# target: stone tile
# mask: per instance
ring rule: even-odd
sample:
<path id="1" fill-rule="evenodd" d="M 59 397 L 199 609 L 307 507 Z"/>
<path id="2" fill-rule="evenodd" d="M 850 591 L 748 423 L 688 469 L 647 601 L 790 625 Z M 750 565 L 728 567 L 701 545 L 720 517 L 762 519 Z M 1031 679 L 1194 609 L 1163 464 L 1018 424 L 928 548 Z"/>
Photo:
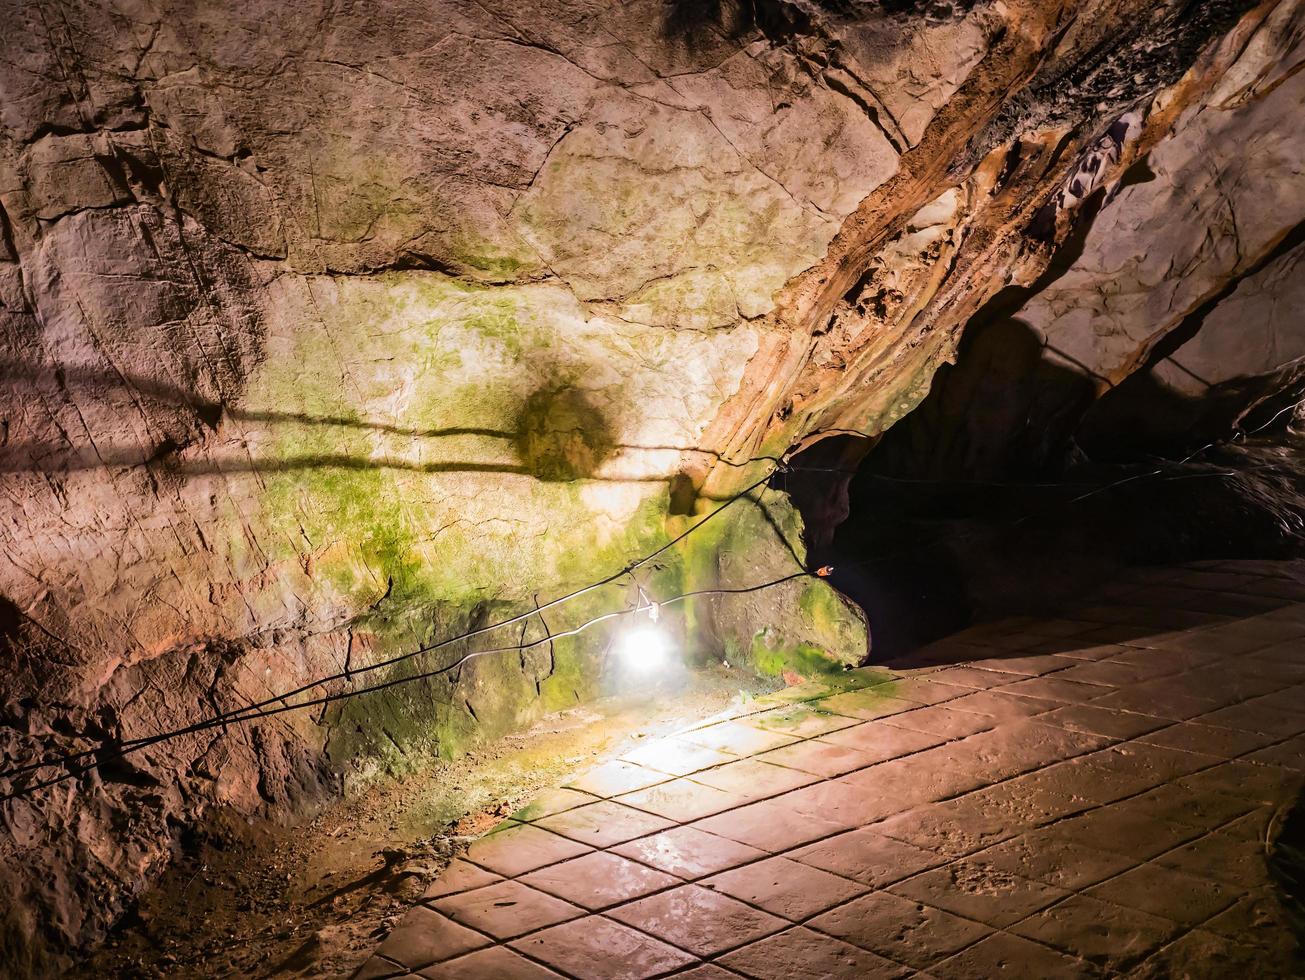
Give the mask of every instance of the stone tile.
<path id="1" fill-rule="evenodd" d="M 1297 736 L 1248 753 L 1243 757 L 1243 761 L 1288 769 L 1298 772 L 1305 772 L 1305 736 Z"/>
<path id="2" fill-rule="evenodd" d="M 857 720 L 846 716 L 835 714 L 803 705 L 776 709 L 752 716 L 747 720 L 750 725 L 796 738 L 810 738 L 819 736 L 857 724 Z"/>
<path id="3" fill-rule="evenodd" d="M 1161 821 L 1181 823 L 1207 831 L 1212 830 L 1251 811 L 1257 804 L 1253 801 L 1214 791 L 1197 792 L 1178 783 L 1168 783 L 1129 801 L 1129 808 Z"/>
<path id="4" fill-rule="evenodd" d="M 687 822 L 741 805 L 746 802 L 742 797 L 687 778 L 682 777 L 669 782 L 617 797 L 615 801 L 680 823 Z"/>
<path id="5" fill-rule="evenodd" d="M 622 757 L 624 761 L 677 776 L 687 775 L 696 771 L 734 761 L 736 755 L 677 739 L 661 739 L 641 746 Z"/>
<path id="6" fill-rule="evenodd" d="M 945 859 L 935 854 L 864 827 L 789 852 L 787 856 L 804 864 L 860 881 L 872 887 L 880 887 L 942 863 Z"/>
<path id="7" fill-rule="evenodd" d="M 975 668 L 991 670 L 1017 676 L 1010 677 L 1010 682 L 1015 682 L 1018 678 L 1039 676 L 1064 669 L 1062 665 L 1043 655 L 1033 656 L 1002 656 L 979 660 L 971 661 L 970 666 Z M 1033 637 L 1033 642 L 1038 643 L 1037 639 Z"/>
<path id="8" fill-rule="evenodd" d="M 898 773 L 895 786 L 852 783 L 849 778 L 823 781 L 788 793 L 773 801 L 825 824 L 833 824 L 840 830 L 848 830 L 901 811 L 910 807 L 921 798 L 929 795 L 926 780 L 911 782 L 905 774 Z M 874 771 L 866 770 L 861 773 L 854 773 L 853 777 Z M 903 783 L 910 792 L 900 792 Z"/>
<path id="9" fill-rule="evenodd" d="M 1052 770 L 1043 769 L 977 790 L 967 797 L 967 801 L 982 808 L 989 817 L 1004 820 L 1010 827 L 1023 828 L 1041 825 L 1097 806 L 1096 801 L 1078 792 L 1077 782 L 1074 778 L 1076 766 L 1071 762 L 1056 767 Z"/>
<path id="10" fill-rule="evenodd" d="M 1259 733 L 1276 735 L 1283 738 L 1300 734 L 1305 731 L 1305 714 L 1284 710 L 1252 701 L 1246 701 L 1239 704 L 1196 717 L 1199 723 Z"/>
<path id="11" fill-rule="evenodd" d="M 1127 769 L 1115 771 L 1088 762 L 1084 756 L 1054 764 L 1038 771 L 1033 775 L 1044 774 L 1046 779 L 1063 778 L 1071 780 L 1074 793 L 1081 798 L 1101 804 L 1110 804 L 1155 787 L 1160 781 L 1150 772 Z"/>
<path id="12" fill-rule="evenodd" d="M 1139 736 L 1137 740 L 1149 744 L 1211 755 L 1226 760 L 1236 758 L 1264 746 L 1277 737 L 1188 722 L 1184 722 Z"/>
<path id="13" fill-rule="evenodd" d="M 1060 980 L 1075 980 L 1100 976 L 1098 971 L 1083 961 L 1020 937 L 998 932 L 983 939 L 967 949 L 931 967 L 930 975 L 938 980 L 985 980 L 1004 976 L 1016 978 L 1056 978 Z"/>
<path id="14" fill-rule="evenodd" d="M 1062 760 L 1085 754 L 1108 744 L 1108 738 L 1041 724 L 1037 720 L 1021 719 L 1003 723 L 997 728 L 979 733 L 931 751 L 932 763 L 995 781 L 1017 775 Z"/>
<path id="15" fill-rule="evenodd" d="M 1131 777 L 1139 789 L 1153 788 L 1168 782 L 1184 778 L 1203 769 L 1219 765 L 1221 761 L 1216 757 L 1132 741 L 1114 745 L 1086 755 L 1074 761 L 1088 770 L 1096 770 L 1116 779 Z"/>
<path id="16" fill-rule="evenodd" d="M 884 892 L 874 892 L 819 916 L 806 923 L 809 927 L 847 941 L 889 959 L 923 970 L 992 932 L 987 927 L 961 919 L 946 912 Z"/>
<path id="17" fill-rule="evenodd" d="M 937 736 L 943 739 L 958 739 L 994 728 L 998 723 L 998 719 L 988 715 L 956 709 L 953 701 L 943 704 L 924 707 L 907 713 L 894 716 L 888 724 Z"/>
<path id="18" fill-rule="evenodd" d="M 1153 679 L 1140 681 L 1130 687 L 1150 692 L 1156 692 L 1174 684 L 1176 680 L 1199 680 L 1200 675 L 1191 672 L 1221 658 L 1219 654 L 1197 649 L 1173 648 L 1168 642 L 1175 639 L 1187 640 L 1190 634 L 1180 633 L 1168 638 L 1147 638 L 1127 647 L 1126 651 L 1107 658 L 1112 662 L 1128 664 L 1148 669 L 1154 675 Z M 1174 678 L 1174 674 L 1182 674 L 1183 678 Z"/>
<path id="19" fill-rule="evenodd" d="M 619 904 L 680 883 L 678 878 L 609 852 L 595 852 L 578 858 L 532 872 L 518 879 L 524 883 L 593 911 Z"/>
<path id="20" fill-rule="evenodd" d="M 1136 627 L 1120 626 L 1105 626 L 1075 638 L 1071 645 L 1057 652 L 1056 656 L 1068 661 L 1091 662 L 1113 659 L 1131 648 L 1123 644 L 1139 635 Z"/>
<path id="21" fill-rule="evenodd" d="M 1294 684 L 1252 699 L 1246 703 L 1253 707 L 1269 707 L 1290 714 L 1300 716 L 1305 715 L 1305 684 Z M 1300 660 L 1305 663 L 1305 654 Z"/>
<path id="22" fill-rule="evenodd" d="M 608 800 L 588 805 L 544 818 L 533 825 L 596 847 L 607 847 L 662 830 L 672 825 L 672 821 Z"/>
<path id="23" fill-rule="evenodd" d="M 1010 689 L 1027 682 L 1022 681 L 1018 684 L 990 690 L 974 692 L 963 697 L 947 703 L 947 707 L 960 711 L 970 711 L 989 716 L 1002 721 L 1039 715 L 1064 706 L 1064 702 L 1057 701 L 1025 694 L 1021 695 L 1009 693 Z"/>
<path id="24" fill-rule="evenodd" d="M 872 762 L 886 761 L 915 753 L 942 743 L 945 737 L 894 725 L 889 722 L 870 721 L 822 736 L 819 741 L 857 750 Z"/>
<path id="25" fill-rule="evenodd" d="M 769 730 L 740 721 L 726 721 L 679 735 L 677 738 L 694 744 L 728 753 L 734 756 L 749 756 L 795 742 L 794 737 L 775 730 Z"/>
<path id="26" fill-rule="evenodd" d="M 1048 945 L 1112 971 L 1122 971 L 1146 958 L 1175 936 L 1181 929 L 1176 923 L 1133 909 L 1127 909 L 1081 895 L 1075 895 L 1011 927 L 1009 931 Z"/>
<path id="27" fill-rule="evenodd" d="M 1099 685 L 1114 688 L 1125 687 L 1151 679 L 1157 674 L 1150 665 L 1140 664 L 1122 663 L 1115 660 L 1097 660 L 1099 661 L 1077 663 L 1056 674 L 1060 680 Z"/>
<path id="28" fill-rule="evenodd" d="M 689 827 L 678 827 L 613 848 L 613 852 L 677 876 L 688 879 L 698 878 L 765 857 L 765 851 L 726 838 Z"/>
<path id="29" fill-rule="evenodd" d="M 1174 869 L 1237 889 L 1245 890 L 1263 885 L 1267 880 L 1267 868 L 1265 850 L 1262 840 L 1246 840 L 1230 834 L 1213 833 L 1184 844 L 1154 858 L 1155 864 Z"/>
<path id="30" fill-rule="evenodd" d="M 1253 658 L 1248 657 L 1235 664 L 1221 664 L 1207 665 L 1188 673 L 1169 678 L 1175 690 L 1198 697 L 1206 697 L 1225 707 L 1234 707 L 1254 698 L 1281 690 L 1295 681 L 1284 679 L 1270 672 L 1250 671 L 1246 665 L 1252 662 Z"/>
<path id="31" fill-rule="evenodd" d="M 1086 704 L 1065 706 L 1038 716 L 1040 722 L 1076 731 L 1119 739 L 1129 739 L 1166 726 L 1170 721 L 1161 718 Z"/>
<path id="32" fill-rule="evenodd" d="M 684 885 L 679 888 L 636 901 L 609 911 L 610 917 L 700 956 L 710 955 L 742 945 L 783 928 L 788 924 L 784 920 L 699 885 Z"/>
<path id="33" fill-rule="evenodd" d="M 468 860 L 491 871 L 510 877 L 588 852 L 590 847 L 532 825 L 517 825 L 487 834 L 472 844 L 466 855 Z"/>
<path id="34" fill-rule="evenodd" d="M 568 787 L 601 797 L 609 797 L 639 789 L 667 780 L 672 777 L 663 772 L 620 760 L 612 760 L 593 769 L 566 784 Z"/>
<path id="35" fill-rule="evenodd" d="M 929 705 L 951 700 L 971 693 L 971 688 L 948 683 L 935 677 L 923 676 L 916 676 L 898 682 L 893 689 L 894 696 L 925 705 Z"/>
<path id="36" fill-rule="evenodd" d="M 1187 720 L 1216 710 L 1220 705 L 1213 700 L 1185 694 L 1170 688 L 1160 688 L 1160 681 L 1149 689 L 1138 686 L 1116 689 L 1105 696 L 1091 702 L 1092 706 L 1160 718 L 1169 722 Z"/>
<path id="37" fill-rule="evenodd" d="M 987 736 L 992 732 L 984 732 L 978 735 L 942 743 L 927 750 L 929 765 L 946 768 L 959 772 L 968 773 L 979 779 L 991 782 L 1023 771 L 1021 766 L 1013 765 L 1002 759 L 989 740 L 979 736 Z"/>
<path id="38" fill-rule="evenodd" d="M 583 915 L 582 909 L 516 881 L 504 881 L 492 885 L 439 899 L 432 903 L 433 907 L 454 922 L 471 927 L 502 940 Z"/>
<path id="39" fill-rule="evenodd" d="M 748 758 L 697 773 L 690 778 L 696 782 L 735 794 L 750 801 L 776 796 L 788 791 L 817 781 L 820 777 L 811 773 L 766 762 L 758 758 Z"/>
<path id="40" fill-rule="evenodd" d="M 823 980 L 834 977 L 891 978 L 906 977 L 910 970 L 867 951 L 820 933 L 798 926 L 750 945 L 721 957 L 719 962 L 733 970 L 759 980 Z"/>
<path id="41" fill-rule="evenodd" d="M 949 768 L 936 764 L 932 757 L 937 750 L 932 749 L 915 756 L 893 760 L 848 774 L 834 782 L 856 788 L 866 817 L 861 823 L 907 809 L 919 803 L 950 798 L 985 785 L 986 781 L 981 774 L 966 772 L 963 767 Z M 813 793 L 833 782 L 806 788 L 805 793 Z"/>
<path id="42" fill-rule="evenodd" d="M 999 686 L 1021 680 L 1022 676 L 1005 673 L 968 666 L 958 666 L 945 669 L 931 676 L 933 680 L 943 683 L 981 690 Z"/>
<path id="43" fill-rule="evenodd" d="M 1136 860 L 1127 856 L 1082 846 L 1076 843 L 1056 837 L 1046 829 L 1038 829 L 1001 843 L 975 854 L 972 859 L 1008 873 L 1035 880 L 1060 888 L 1074 891 L 1107 879 L 1132 866 Z"/>
<path id="44" fill-rule="evenodd" d="M 947 667 L 988 656 L 993 652 L 991 647 L 984 646 L 977 640 L 966 640 L 967 633 L 962 633 L 931 643 L 914 651 L 903 661 L 915 665 L 929 665 L 933 667 L 940 665 Z M 936 670 L 928 669 L 927 673 L 934 674 Z"/>
<path id="45" fill-rule="evenodd" d="M 350 980 L 385 980 L 406 975 L 410 972 L 407 968 L 385 959 L 377 955 L 373 955 L 367 960 L 350 976 Z"/>
<path id="46" fill-rule="evenodd" d="M 761 761 L 794 769 L 823 777 L 836 776 L 872 765 L 879 760 L 859 750 L 819 739 L 805 741 L 769 752 L 757 757 Z"/>
<path id="47" fill-rule="evenodd" d="M 736 898 L 793 921 L 799 921 L 863 893 L 867 890 L 864 885 L 783 857 L 775 857 L 731 870 L 704 880 L 699 884 Z"/>
<path id="48" fill-rule="evenodd" d="M 1195 926 L 1230 906 L 1240 893 L 1226 885 L 1199 878 L 1156 864 L 1144 863 L 1116 877 L 1088 889 L 1084 894 L 1119 905 L 1140 910 L 1186 926 Z"/>
<path id="49" fill-rule="evenodd" d="M 1026 828 L 1010 825 L 1007 815 L 984 808 L 980 802 L 965 797 L 936 804 L 927 804 L 894 816 L 873 825 L 874 830 L 949 859 L 962 857 L 1014 836 Z"/>
<path id="50" fill-rule="evenodd" d="M 1028 678 L 1000 688 L 1000 693 L 1066 704 L 1076 704 L 1085 703 L 1109 694 L 1109 690 L 1104 689 L 1099 685 L 1064 679 L 1055 674 Z"/>
<path id="51" fill-rule="evenodd" d="M 453 860 L 423 895 L 423 900 L 431 900 L 448 895 L 481 887 L 502 880 L 500 875 L 487 871 L 460 858 Z"/>
<path id="52" fill-rule="evenodd" d="M 649 936 L 600 916 L 592 916 L 556 926 L 511 943 L 513 948 L 581 980 L 645 980 L 697 962 L 695 957 Z"/>
<path id="53" fill-rule="evenodd" d="M 422 970 L 419 975 L 427 980 L 510 980 L 560 980 L 559 974 L 527 959 L 504 946 L 496 946 L 465 955 Z"/>
<path id="54" fill-rule="evenodd" d="M 777 802 L 779 798 L 749 805 L 698 821 L 693 827 L 771 852 L 776 853 L 840 832 L 846 828 L 834 823 L 811 816 Z"/>
<path id="55" fill-rule="evenodd" d="M 1299 634 L 1297 637 L 1270 645 L 1257 651 L 1251 659 L 1278 660 L 1289 662 L 1300 662 L 1302 658 L 1302 642 Z M 1280 624 L 1283 629 L 1294 628 L 1300 631 L 1305 625 L 1305 616 L 1299 621 L 1285 621 Z"/>
<path id="56" fill-rule="evenodd" d="M 892 886 L 889 891 L 902 897 L 930 904 L 949 912 L 999 928 L 1004 928 L 1047 906 L 1068 896 L 1069 891 L 1013 874 L 971 857 L 924 873 Z"/>
<path id="57" fill-rule="evenodd" d="M 891 696 L 886 693 L 878 686 L 826 697 L 817 703 L 822 710 L 850 717 L 868 720 L 890 716 L 919 707 L 918 703 Z"/>
<path id="58" fill-rule="evenodd" d="M 1050 833 L 1055 837 L 1097 850 L 1113 852 L 1141 860 L 1152 858 L 1198 836 L 1200 832 L 1188 826 L 1167 824 L 1116 804 L 1061 821 L 1051 826 Z"/>
<path id="59" fill-rule="evenodd" d="M 1282 798 L 1286 789 L 1295 783 L 1296 776 L 1288 770 L 1239 761 L 1230 761 L 1196 772 L 1183 775 L 1178 781 L 1183 785 L 1200 792 L 1215 791 L 1266 803 Z"/>
<path id="60" fill-rule="evenodd" d="M 692 968 L 672 974 L 675 980 L 736 980 L 738 974 L 724 969 L 713 964 L 706 964 Z"/>
<path id="61" fill-rule="evenodd" d="M 557 788 L 545 792 L 511 815 L 514 820 L 525 822 L 578 807 L 590 803 L 597 802 L 594 795 L 566 788 Z"/>
<path id="62" fill-rule="evenodd" d="M 1269 828 L 1273 822 L 1276 809 L 1275 805 L 1262 803 L 1244 816 L 1228 823 L 1218 829 L 1218 834 L 1231 836 L 1237 839 L 1262 844 L 1267 838 Z"/>
<path id="63" fill-rule="evenodd" d="M 443 915 L 423 906 L 416 906 L 405 914 L 377 950 L 377 955 L 402 964 L 412 972 L 430 965 L 488 945 L 490 940 L 480 934 L 451 921 Z"/>

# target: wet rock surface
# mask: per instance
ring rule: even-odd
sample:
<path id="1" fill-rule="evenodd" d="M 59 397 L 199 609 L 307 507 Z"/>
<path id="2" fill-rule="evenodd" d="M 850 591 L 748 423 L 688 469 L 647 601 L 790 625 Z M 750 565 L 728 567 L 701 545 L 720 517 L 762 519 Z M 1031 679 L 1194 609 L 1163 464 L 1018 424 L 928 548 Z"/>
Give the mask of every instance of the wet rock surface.
<path id="1" fill-rule="evenodd" d="M 0 55 L 0 745 L 8 766 L 180 728 L 329 675 L 331 694 L 356 688 L 355 673 L 613 572 L 762 478 L 775 458 L 837 432 L 873 439 L 907 416 L 927 448 L 909 463 L 1004 458 L 1035 435 L 1089 432 L 1099 445 L 1153 429 L 1165 437 L 1215 438 L 1299 390 L 1299 144 L 1303 12 L 1297 3 L 13 3 Z M 0 807 L 1 949 L 18 970 L 58 970 L 102 935 L 168 863 L 175 841 L 213 807 L 294 821 L 383 771 L 448 755 L 604 692 L 604 632 L 484 659 L 372 696 L 163 743 Z M 697 657 L 799 676 L 861 661 L 865 622 L 823 582 L 686 605 L 669 623 Z M 743 585 L 791 572 L 804 557 L 801 519 L 782 492 L 755 494 L 669 553 L 643 584 L 660 593 Z M 564 615 L 529 621 L 518 642 L 535 641 L 631 600 L 627 581 Z M 965 383 L 968 348 L 989 337 L 998 370 Z M 943 410 L 912 413 L 961 349 Z"/>

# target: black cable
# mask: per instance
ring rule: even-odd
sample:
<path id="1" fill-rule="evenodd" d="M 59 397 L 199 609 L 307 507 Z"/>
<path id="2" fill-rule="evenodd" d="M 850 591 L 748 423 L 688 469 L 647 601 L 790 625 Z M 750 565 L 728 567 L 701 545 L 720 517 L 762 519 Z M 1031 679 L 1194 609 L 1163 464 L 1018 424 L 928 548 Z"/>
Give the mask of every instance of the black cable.
<path id="1" fill-rule="evenodd" d="M 120 746 L 148 745 L 244 720 L 245 715 L 255 719 L 262 710 L 324 685 L 395 665 L 413 658 L 529 619 L 549 609 L 611 584 L 664 553 L 737 501 L 765 483 L 784 466 L 778 462 L 766 475 L 731 497 L 710 513 L 660 547 L 600 580 L 549 601 L 521 614 L 433 643 L 379 662 L 314 680 L 290 691 L 283 692 L 259 702 L 228 710 L 171 731 L 118 742 Z M 8 779 L 44 768 L 66 764 L 96 755 L 100 748 L 85 750 L 0 771 L 0 778 Z"/>
<path id="2" fill-rule="evenodd" d="M 317 707 L 384 690 L 407 683 L 433 678 L 456 670 L 469 661 L 486 655 L 524 650 L 563 638 L 576 635 L 597 624 L 643 611 L 647 607 L 635 607 L 599 615 L 571 629 L 547 635 L 536 641 L 470 652 L 453 663 L 440 668 L 382 682 L 364 688 L 330 694 L 291 704 L 286 704 L 230 719 L 226 724 L 236 724 L 268 718 L 287 712 Z M 118 744 L 123 746 L 120 751 L 105 754 L 92 763 L 51 778 L 0 795 L 0 803 L 24 797 L 66 781 L 86 775 L 108 762 L 115 761 L 177 736 L 170 732 Z M 658 602 L 659 606 L 671 605 L 689 598 L 711 595 L 735 595 L 756 592 L 805 577 L 816 577 L 816 573 L 804 570 L 748 587 L 703 589 L 682 593 Z M 41 764 L 42 768 L 73 761 L 73 757 Z M 89 753 L 105 752 L 102 748 Z"/>
<path id="3" fill-rule="evenodd" d="M 116 743 L 122 750 L 62 776 L 1 796 L 1 803 L 88 773 L 103 764 L 159 743 L 212 728 L 270 717 L 289 711 L 326 704 L 415 680 L 439 676 L 485 654 L 526 649 L 557 638 L 573 635 L 600 622 L 637 610 L 623 610 L 597 617 L 567 632 L 552 634 L 534 643 L 475 651 L 445 667 L 353 691 L 329 695 L 290 705 L 286 700 L 326 684 L 401 663 L 414 657 L 527 620 L 551 608 L 610 584 L 666 552 L 739 499 L 768 482 L 778 472 L 788 472 L 789 466 L 777 457 L 760 457 L 756 460 L 772 460 L 775 465 L 769 473 L 730 498 L 719 507 L 657 549 L 600 580 L 549 601 L 526 612 L 364 667 L 320 678 L 295 689 L 237 709 L 231 709 L 179 729 Z M 45 768 L 63 765 L 105 752 L 103 746 L 0 771 L 0 778 L 8 779 Z M 742 594 L 814 574 L 805 570 L 751 588 L 702 590 L 683 594 L 664 601 L 663 605 L 694 596 L 716 594 Z M 1132 475 L 1064 502 L 1065 507 L 1131 482 L 1162 475 L 1163 467 L 1147 473 Z M 919 544 L 869 558 L 840 562 L 843 567 L 874 565 L 920 548 Z M 850 473 L 839 468 L 793 467 L 807 472 Z M 1210 442 L 1179 462 L 1181 466 L 1217 445 Z M 1252 435 L 1269 426 L 1294 406 L 1289 406 L 1247 435 Z M 1042 515 L 1028 514 L 1007 525 L 1012 528 Z M 929 548 L 943 540 L 942 536 L 923 546 Z M 735 463 L 717 458 L 732 465 L 748 465 Z M 970 536 L 987 529 L 976 529 Z M 1223 473 L 1195 475 L 1229 475 Z"/>

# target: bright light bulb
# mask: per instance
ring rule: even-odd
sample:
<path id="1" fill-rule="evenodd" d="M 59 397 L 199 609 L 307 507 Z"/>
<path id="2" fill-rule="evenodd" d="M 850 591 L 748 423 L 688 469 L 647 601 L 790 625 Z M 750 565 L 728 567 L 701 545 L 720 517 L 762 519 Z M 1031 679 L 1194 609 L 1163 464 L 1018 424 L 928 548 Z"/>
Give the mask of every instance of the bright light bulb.
<path id="1" fill-rule="evenodd" d="M 666 666 L 671 650 L 671 643 L 665 632 L 653 624 L 640 624 L 623 632 L 618 643 L 618 654 L 624 666 L 629 672 L 639 674 L 650 674 Z"/>

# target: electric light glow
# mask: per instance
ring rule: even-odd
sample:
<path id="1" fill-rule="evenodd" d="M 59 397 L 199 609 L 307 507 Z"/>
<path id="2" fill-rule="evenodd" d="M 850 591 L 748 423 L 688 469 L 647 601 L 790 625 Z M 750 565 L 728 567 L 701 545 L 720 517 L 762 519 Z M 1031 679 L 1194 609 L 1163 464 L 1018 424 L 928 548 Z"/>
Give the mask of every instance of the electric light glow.
<path id="1" fill-rule="evenodd" d="M 654 623 L 638 624 L 624 631 L 617 641 L 617 653 L 624 668 L 628 673 L 646 676 L 655 673 L 667 666 L 671 653 L 671 641 L 665 632 Z"/>

